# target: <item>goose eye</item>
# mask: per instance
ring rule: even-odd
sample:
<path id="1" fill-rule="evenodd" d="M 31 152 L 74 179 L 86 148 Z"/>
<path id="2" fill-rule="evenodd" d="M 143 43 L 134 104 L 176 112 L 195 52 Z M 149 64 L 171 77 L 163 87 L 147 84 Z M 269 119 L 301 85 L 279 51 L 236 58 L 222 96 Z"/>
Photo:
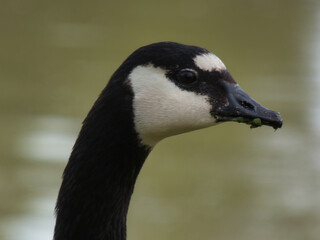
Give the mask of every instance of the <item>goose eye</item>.
<path id="1" fill-rule="evenodd" d="M 189 70 L 180 70 L 182 71 L 178 72 L 177 77 L 177 81 L 181 84 L 182 84 L 186 85 L 191 84 L 197 81 L 197 76 L 196 72 Z"/>

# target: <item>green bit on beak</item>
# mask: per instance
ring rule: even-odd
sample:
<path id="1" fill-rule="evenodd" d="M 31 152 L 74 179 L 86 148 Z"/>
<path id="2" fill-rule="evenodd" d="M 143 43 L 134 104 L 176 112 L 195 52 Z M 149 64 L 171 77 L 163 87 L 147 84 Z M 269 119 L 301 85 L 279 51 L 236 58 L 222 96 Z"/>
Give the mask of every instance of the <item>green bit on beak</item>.
<path id="1" fill-rule="evenodd" d="M 251 124 L 251 128 L 259 127 L 262 126 L 262 122 L 260 118 L 256 118 L 252 120 Z"/>
<path id="2" fill-rule="evenodd" d="M 231 120 L 238 122 L 239 123 L 244 123 L 250 125 L 251 128 L 255 128 L 260 127 L 263 125 L 261 118 L 257 118 L 251 119 L 239 116 L 240 117 L 236 117 Z"/>

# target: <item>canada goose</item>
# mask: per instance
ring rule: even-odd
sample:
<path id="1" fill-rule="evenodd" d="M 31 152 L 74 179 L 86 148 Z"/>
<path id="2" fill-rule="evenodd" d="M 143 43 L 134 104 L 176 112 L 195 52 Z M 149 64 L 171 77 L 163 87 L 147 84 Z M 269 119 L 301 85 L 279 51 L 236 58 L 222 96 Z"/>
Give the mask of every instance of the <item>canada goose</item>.
<path id="1" fill-rule="evenodd" d="M 234 80 L 220 59 L 206 49 L 170 42 L 161 42 L 142 47 L 129 56 L 112 76 L 109 82 L 95 103 L 84 121 L 63 175 L 63 179 L 56 205 L 56 223 L 54 235 L 54 240 L 126 240 L 126 218 L 130 200 L 139 171 L 152 148 L 162 139 L 174 135 L 214 125 L 220 122 L 229 121 L 243 122 L 255 127 L 262 125 L 269 125 L 276 129 L 282 127 L 282 120 L 279 114 L 263 107 L 247 95 Z"/>

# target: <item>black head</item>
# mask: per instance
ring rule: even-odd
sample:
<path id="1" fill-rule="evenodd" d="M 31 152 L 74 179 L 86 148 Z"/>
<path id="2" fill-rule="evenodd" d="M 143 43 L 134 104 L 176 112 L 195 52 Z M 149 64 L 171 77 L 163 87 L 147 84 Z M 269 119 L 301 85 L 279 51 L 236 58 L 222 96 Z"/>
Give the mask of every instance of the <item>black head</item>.
<path id="1" fill-rule="evenodd" d="M 142 141 L 147 145 L 153 145 L 160 140 L 169 136 L 205 127 L 224 121 L 236 121 L 249 124 L 253 127 L 268 125 L 277 128 L 282 127 L 282 120 L 279 114 L 263 107 L 250 97 L 240 88 L 219 58 L 207 50 L 199 47 L 170 42 L 160 42 L 140 48 L 127 58 L 114 75 L 114 79 L 127 79 L 132 88 L 134 97 L 133 103 L 135 127 Z"/>

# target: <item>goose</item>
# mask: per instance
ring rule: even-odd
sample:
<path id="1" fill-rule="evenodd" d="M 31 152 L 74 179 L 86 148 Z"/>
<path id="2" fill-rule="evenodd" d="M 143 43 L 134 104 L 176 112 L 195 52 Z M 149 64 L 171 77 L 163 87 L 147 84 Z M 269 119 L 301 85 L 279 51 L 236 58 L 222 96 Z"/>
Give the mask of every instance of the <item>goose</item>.
<path id="1" fill-rule="evenodd" d="M 245 93 L 234 80 L 224 64 L 216 55 L 203 48 L 171 42 L 159 42 L 142 47 L 133 52 L 112 75 L 107 85 L 103 90 L 85 119 L 63 174 L 63 178 L 56 204 L 56 222 L 54 232 L 54 240 L 126 240 L 126 221 L 129 204 L 137 177 L 148 155 L 158 142 L 167 137 L 215 125 L 228 121 L 241 122 L 256 127 L 267 125 L 276 129 L 282 127 L 282 119 L 279 113 L 266 109 Z"/>

